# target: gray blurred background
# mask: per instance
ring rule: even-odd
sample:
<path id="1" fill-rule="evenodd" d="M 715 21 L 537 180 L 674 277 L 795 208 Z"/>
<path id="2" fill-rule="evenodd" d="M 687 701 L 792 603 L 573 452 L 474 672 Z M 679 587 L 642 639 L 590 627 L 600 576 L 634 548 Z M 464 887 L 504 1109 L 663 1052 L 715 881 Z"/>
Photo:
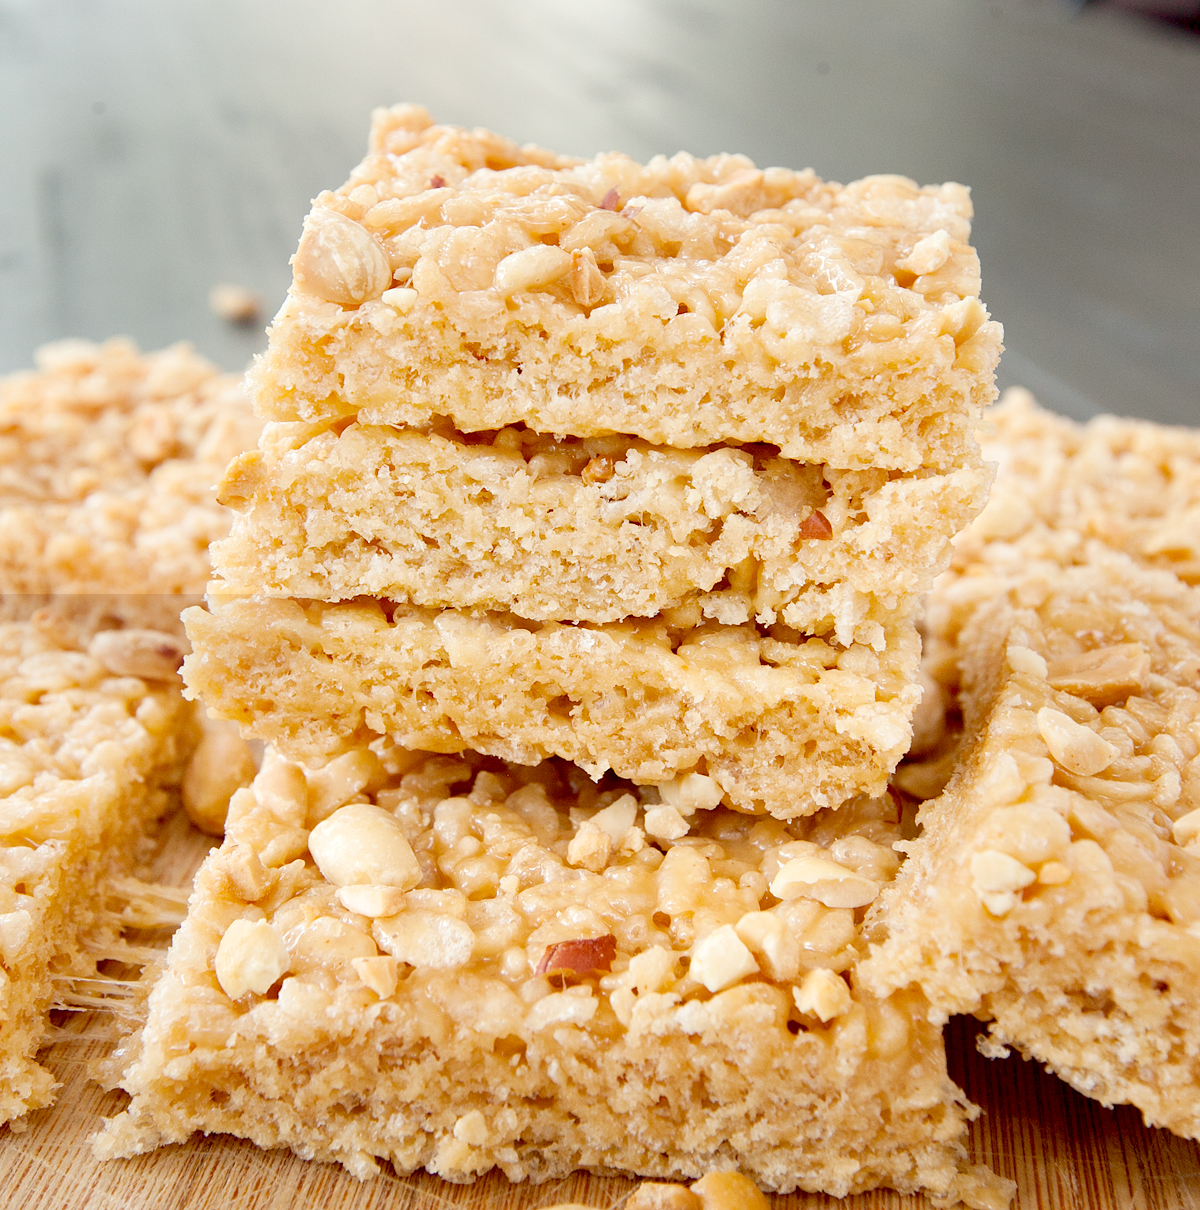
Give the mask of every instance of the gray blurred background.
<path id="1" fill-rule="evenodd" d="M 439 120 L 477 125 L 574 154 L 744 151 L 762 165 L 807 166 L 842 182 L 871 172 L 901 172 L 924 183 L 955 179 L 973 186 L 985 300 L 1008 334 L 1001 381 L 1027 385 L 1050 407 L 1082 418 L 1098 410 L 1200 424 L 1200 37 L 1099 5 L 1079 10 L 1048 0 L 438 0 L 0 0 L 0 372 L 28 365 L 37 344 L 61 336 L 131 335 L 146 349 L 183 338 L 227 368 L 239 368 L 263 345 L 262 325 L 240 330 L 214 317 L 206 298 L 216 282 L 233 282 L 263 294 L 268 319 L 290 282 L 289 262 L 310 197 L 341 182 L 364 151 L 370 107 L 403 99 L 424 102 Z"/>

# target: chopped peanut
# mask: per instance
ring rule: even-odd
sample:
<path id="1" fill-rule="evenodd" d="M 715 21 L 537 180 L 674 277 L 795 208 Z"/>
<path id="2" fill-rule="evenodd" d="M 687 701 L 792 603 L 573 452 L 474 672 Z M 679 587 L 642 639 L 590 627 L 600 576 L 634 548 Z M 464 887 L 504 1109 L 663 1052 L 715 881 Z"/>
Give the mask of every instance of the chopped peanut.
<path id="1" fill-rule="evenodd" d="M 1088 727 L 1076 722 L 1059 710 L 1043 706 L 1037 713 L 1038 728 L 1056 762 L 1069 772 L 1082 775 L 1093 775 L 1106 769 L 1118 755 L 1118 750 Z"/>
<path id="2" fill-rule="evenodd" d="M 176 681 L 186 652 L 186 644 L 176 636 L 153 630 L 140 629 L 102 630 L 94 636 L 89 647 L 89 654 L 116 675 L 139 677 L 146 680 Z"/>
<path id="3" fill-rule="evenodd" d="M 738 936 L 732 925 L 723 925 L 694 945 L 689 974 L 712 992 L 720 991 L 746 976 L 758 972 L 758 965 L 750 951 Z"/>
<path id="4" fill-rule="evenodd" d="M 879 883 L 854 873 L 842 866 L 817 856 L 806 856 L 793 859 L 781 868 L 771 884 L 771 893 L 781 899 L 792 899 L 802 895 L 815 899 L 829 907 L 860 907 L 871 903 L 878 893 Z"/>
<path id="5" fill-rule="evenodd" d="M 1018 892 L 1037 880 L 1036 872 L 1008 854 L 994 850 L 985 850 L 972 855 L 970 865 L 973 885 L 981 900 L 993 916 L 1003 916 L 1013 909 L 1018 901 Z"/>
<path id="6" fill-rule="evenodd" d="M 1074 656 L 1056 660 L 1048 665 L 1047 677 L 1052 687 L 1085 699 L 1099 708 L 1116 703 L 1141 690 L 1150 671 L 1150 655 L 1142 644 L 1133 642 L 1099 648 Z"/>
<path id="7" fill-rule="evenodd" d="M 308 838 L 308 846 L 319 869 L 330 882 L 339 887 L 363 884 L 378 884 L 406 890 L 420 882 L 421 872 L 401 825 L 389 812 L 371 804 L 357 803 L 340 808 L 313 829 Z"/>
<path id="8" fill-rule="evenodd" d="M 571 865 L 585 868 L 593 872 L 598 872 L 604 869 L 607 864 L 613 847 L 613 843 L 608 833 L 591 821 L 584 821 L 568 847 L 567 860 Z"/>
<path id="9" fill-rule="evenodd" d="M 356 957 L 351 960 L 351 966 L 365 985 L 375 992 L 382 999 L 388 999 L 394 994 L 398 983 L 398 965 L 395 958 L 386 956 L 364 956 Z"/>
<path id="10" fill-rule="evenodd" d="M 806 975 L 802 984 L 793 988 L 793 998 L 798 1011 L 804 1014 L 817 1016 L 824 1023 L 849 1011 L 852 1001 L 849 988 L 842 978 L 826 968 L 816 968 Z"/>
<path id="11" fill-rule="evenodd" d="M 536 975 L 566 972 L 586 974 L 595 971 L 610 971 L 616 951 L 616 936 L 609 934 L 602 937 L 591 939 L 579 939 L 561 942 L 548 947 L 535 968 Z"/>
<path id="12" fill-rule="evenodd" d="M 248 743 L 242 739 L 234 724 L 213 719 L 205 719 L 201 740 L 189 760 L 181 787 L 182 802 L 189 819 L 202 830 L 218 836 L 223 833 L 227 809 L 233 793 L 253 780 L 257 769 Z"/>
<path id="13" fill-rule="evenodd" d="M 652 1182 L 641 1182 L 624 1204 L 624 1210 L 702 1210 L 702 1203 L 699 1196 L 683 1185 Z"/>
<path id="14" fill-rule="evenodd" d="M 215 958 L 215 973 L 222 990 L 234 1001 L 252 992 L 262 995 L 290 968 L 291 959 L 286 946 L 276 930 L 265 920 L 254 921 L 239 919 L 232 922 L 221 939 Z"/>
<path id="15" fill-rule="evenodd" d="M 674 840 L 686 835 L 689 829 L 686 820 L 673 806 L 663 806 L 646 809 L 644 826 L 646 834 L 653 837 L 668 840 Z"/>
<path id="16" fill-rule="evenodd" d="M 660 784 L 658 788 L 660 796 L 665 804 L 672 807 L 682 816 L 690 816 L 697 810 L 708 810 L 716 807 L 722 801 L 723 791 L 714 778 L 693 771 L 682 774 L 670 782 Z"/>
<path id="17" fill-rule="evenodd" d="M 768 1210 L 767 1200 L 755 1184 L 746 1177 L 737 1172 L 711 1172 L 691 1186 L 692 1191 L 700 1196 L 702 1210 Z"/>

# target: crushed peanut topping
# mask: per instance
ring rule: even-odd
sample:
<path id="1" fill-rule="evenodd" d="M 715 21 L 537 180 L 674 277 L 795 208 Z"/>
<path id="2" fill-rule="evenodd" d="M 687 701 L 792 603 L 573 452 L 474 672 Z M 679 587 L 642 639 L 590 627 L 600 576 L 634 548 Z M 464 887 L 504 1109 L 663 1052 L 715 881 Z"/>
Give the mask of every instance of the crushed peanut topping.
<path id="1" fill-rule="evenodd" d="M 956 774 L 944 791 L 921 807 L 922 831 L 898 880 L 883 888 L 876 905 L 879 946 L 858 973 L 877 992 L 919 984 L 939 1015 L 971 1012 L 991 1020 L 991 1048 L 1014 1045 L 1102 1103 L 1132 1102 L 1150 1122 L 1192 1137 L 1200 1131 L 1200 1034 L 1194 1004 L 1200 973 L 1200 592 L 1167 571 L 1141 568 L 1126 556 L 1098 549 L 1085 566 L 1026 567 L 1025 575 L 976 613 L 958 639 L 963 655 L 965 733 Z"/>
<path id="2" fill-rule="evenodd" d="M 275 890 L 264 920 L 261 878 L 239 874 L 233 852 L 222 859 L 230 890 L 245 895 L 249 921 L 266 937 L 269 925 L 293 952 L 320 926 L 332 951 L 370 959 L 382 950 L 407 968 L 487 970 L 537 1003 L 549 990 L 544 977 L 565 975 L 613 1001 L 618 1017 L 628 1017 L 641 993 L 674 991 L 674 1003 L 756 976 L 796 980 L 818 966 L 842 971 L 854 961 L 855 916 L 899 865 L 889 847 L 898 834 L 887 797 L 787 824 L 696 804 L 713 799 L 701 774 L 669 792 L 691 807 L 690 826 L 677 838 L 656 834 L 643 820 L 665 809 L 653 788 L 598 788 L 565 765 L 550 762 L 519 777 L 479 769 L 478 759 L 428 758 L 413 771 L 389 778 L 382 763 L 374 783 L 341 782 L 347 803 L 330 809 L 327 769 L 308 773 L 272 754 L 250 793 L 236 797 L 227 834 L 294 888 L 285 902 Z M 223 958 L 222 985 L 261 995 L 282 972 L 278 949 L 264 940 L 261 973 L 244 974 L 254 938 L 246 932 Z M 565 792 L 577 797 L 568 817 L 554 802 Z M 626 843 L 632 833 L 647 838 L 637 845 Z"/>
<path id="3" fill-rule="evenodd" d="M 657 445 L 689 446 L 720 441 L 783 443 L 788 457 L 916 470 L 963 465 L 977 412 L 990 398 L 1001 333 L 979 301 L 979 261 L 970 243 L 971 200 L 960 184 L 921 187 L 899 176 L 876 176 L 842 187 L 806 171 L 757 167 L 742 155 L 657 157 L 644 166 L 616 153 L 580 161 L 479 131 L 434 124 L 426 112 L 418 132 L 407 109 L 378 112 L 368 155 L 343 187 L 317 197 L 293 264 L 294 284 L 256 378 L 264 415 L 303 421 L 372 412 L 377 423 L 419 425 L 439 414 L 474 432 L 524 420 L 539 432 L 636 434 Z M 402 392 L 372 389 L 383 376 L 405 383 Z"/>
<path id="4" fill-rule="evenodd" d="M 670 1170 L 700 1180 L 692 1191 L 668 1186 L 639 1195 L 647 1206 L 757 1205 L 753 1181 L 714 1170 L 733 1162 L 768 1188 L 789 1190 L 799 1182 L 840 1194 L 886 1182 L 947 1192 L 958 1178 L 955 1151 L 966 1121 L 945 1072 L 939 1033 L 911 997 L 880 1003 L 857 987 L 864 907 L 827 905 L 817 884 L 790 883 L 786 899 L 770 890 L 782 870 L 799 859 L 823 864 L 854 883 L 887 884 L 898 869 L 899 814 L 890 795 L 792 821 L 740 814 L 720 805 L 710 777 L 694 772 L 656 790 L 607 777 L 597 783 L 564 761 L 508 766 L 492 758 L 419 754 L 380 741 L 309 771 L 269 752 L 253 785 L 234 794 L 224 844 L 197 875 L 192 905 L 125 1081 L 135 1100 L 99 1143 L 103 1154 L 125 1153 L 195 1129 L 231 1131 L 278 1142 L 277 1088 L 303 1088 L 287 1116 L 290 1143 L 368 1175 L 378 1156 L 464 1181 L 495 1165 L 515 1179 L 587 1167 L 601 1138 L 604 1167 L 636 1172 Z M 666 808 L 689 825 L 678 837 L 655 836 L 645 816 Z M 916 1182 L 911 1157 L 918 1147 L 936 1165 Z M 815 1150 L 811 1134 L 833 1130 L 834 1144 Z M 572 860 L 580 837 L 589 837 L 587 864 Z M 674 1097 L 671 1115 L 655 1114 L 660 1096 Z M 215 1093 L 240 1088 L 236 1107 Z M 874 1157 L 847 1167 L 846 1153 Z"/>
<path id="5" fill-rule="evenodd" d="M 584 974 L 610 971 L 616 954 L 616 936 L 607 933 L 604 937 L 564 941 L 548 946 L 542 958 L 534 969 L 534 975 L 551 975 L 563 973 Z"/>

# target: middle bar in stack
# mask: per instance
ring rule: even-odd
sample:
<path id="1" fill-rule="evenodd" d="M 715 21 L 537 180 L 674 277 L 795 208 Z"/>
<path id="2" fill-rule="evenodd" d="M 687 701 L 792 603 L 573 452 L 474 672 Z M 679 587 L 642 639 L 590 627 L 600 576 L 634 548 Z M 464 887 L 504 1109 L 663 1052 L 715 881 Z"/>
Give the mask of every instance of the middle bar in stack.
<path id="1" fill-rule="evenodd" d="M 732 807 L 790 818 L 881 790 L 910 739 L 918 648 L 913 608 L 943 564 L 949 540 L 981 506 L 988 480 L 973 435 L 981 406 L 990 399 L 1000 334 L 980 304 L 966 190 L 882 176 L 841 188 L 806 172 L 760 171 L 742 157 L 571 160 L 480 132 L 435 126 L 423 111 L 404 106 L 377 114 L 371 153 L 341 190 L 318 198 L 294 262 L 295 283 L 255 377 L 259 411 L 274 418 L 257 450 L 232 464 L 222 491 L 239 518 L 217 554 L 212 614 L 191 611 L 188 682 L 210 706 L 297 759 L 314 762 L 381 735 L 427 752 L 473 750 L 530 765 L 551 755 L 648 785 L 704 772 Z"/>

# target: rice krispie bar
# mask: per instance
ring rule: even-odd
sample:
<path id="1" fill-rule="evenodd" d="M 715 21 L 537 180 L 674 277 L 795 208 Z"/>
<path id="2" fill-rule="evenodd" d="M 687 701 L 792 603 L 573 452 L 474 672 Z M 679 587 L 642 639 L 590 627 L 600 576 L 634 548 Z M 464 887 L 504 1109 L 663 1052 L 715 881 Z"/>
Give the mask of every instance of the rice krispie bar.
<path id="1" fill-rule="evenodd" d="M 1200 593 L 1169 573 L 1141 568 L 1123 555 L 1113 554 L 1084 566 L 1029 575 L 996 602 L 977 611 L 962 636 L 966 727 L 957 771 L 942 795 L 924 804 L 918 817 L 923 826 L 897 881 L 880 895 L 870 927 L 877 944 L 859 973 L 877 995 L 918 985 L 928 997 L 934 1022 L 956 1012 L 991 1019 L 989 1053 L 1014 1046 L 1105 1105 L 1125 1101 L 1140 1108 L 1147 1122 L 1200 1138 L 1200 746 Z"/>
<path id="2" fill-rule="evenodd" d="M 984 457 L 998 464 L 997 476 L 986 511 L 955 541 L 954 567 L 962 569 L 976 562 L 1013 563 L 1035 557 L 1066 563 L 1087 562 L 1089 542 L 1099 542 L 1146 565 L 1170 570 L 1189 583 L 1200 583 L 1200 430 L 1104 415 L 1082 424 L 1042 409 L 1027 390 L 1012 388 L 986 415 L 995 432 L 983 442 Z"/>
<path id="3" fill-rule="evenodd" d="M 294 283 L 253 377 L 257 406 L 268 419 L 327 421 L 356 416 L 362 423 L 422 427 L 442 415 L 463 431 L 497 430 L 519 422 L 540 433 L 586 437 L 620 432 L 673 448 L 767 441 L 791 459 L 846 468 L 953 469 L 976 458 L 974 426 L 993 395 L 1001 332 L 979 301 L 979 261 L 969 244 L 971 207 L 967 189 L 953 184 L 922 188 L 897 176 L 872 177 L 845 187 L 820 180 L 811 170 L 758 169 L 742 155 L 656 157 L 646 167 L 615 153 L 584 161 L 511 142 L 487 131 L 437 125 L 417 106 L 375 112 L 368 156 L 340 189 L 317 197 L 293 263 Z"/>
<path id="4" fill-rule="evenodd" d="M 214 487 L 230 457 L 255 443 L 259 428 L 236 376 L 221 374 L 184 344 L 141 356 L 129 340 L 114 340 L 101 345 L 72 340 L 46 346 L 36 353 L 37 369 L 0 378 L 0 591 L 14 607 L 49 595 L 106 594 L 113 617 L 132 625 L 160 625 L 162 612 L 160 597 L 202 595 L 210 573 L 208 545 L 228 531 L 228 513 L 216 503 Z"/>
<path id="5" fill-rule="evenodd" d="M 66 594 L 51 592 L 47 593 L 0 593 L 0 622 L 30 621 L 61 635 L 65 645 L 85 645 L 89 637 L 100 631 L 130 627 L 152 630 L 182 636 L 181 610 L 204 600 L 194 593 L 156 594 L 87 592 Z"/>
<path id="6" fill-rule="evenodd" d="M 239 512 L 231 536 L 215 546 L 216 592 L 342 600 L 365 594 L 421 605 L 511 611 L 527 619 L 607 622 L 698 605 L 703 616 L 729 624 L 782 622 L 807 634 L 834 631 L 843 644 L 854 642 L 876 606 L 902 611 L 913 596 L 926 591 L 947 557 L 949 539 L 983 506 L 988 476 L 982 465 L 943 475 L 903 476 L 878 469 L 847 471 L 784 460 L 773 447 L 674 450 L 619 436 L 559 440 L 520 428 L 468 435 L 352 423 L 340 430 L 291 422 L 267 426 L 258 449 L 236 458 L 221 485 L 220 498 Z"/>
<path id="7" fill-rule="evenodd" d="M 879 793 L 910 740 L 920 643 L 911 617 L 873 621 L 877 646 L 801 636 L 776 625 L 772 635 L 753 627 L 655 619 L 606 624 L 532 623 L 507 615 L 424 609 L 365 599 L 335 604 L 272 598 L 235 598 L 184 614 L 192 649 L 183 672 L 189 687 L 219 717 L 230 719 L 295 759 L 317 760 L 382 734 L 407 747 L 446 752 L 470 749 L 531 765 L 550 755 L 567 758 L 597 776 L 611 769 L 637 783 L 661 783 L 696 769 L 715 777 L 728 805 L 787 818 L 837 804 L 859 792 Z"/>
<path id="8" fill-rule="evenodd" d="M 182 700 L 177 674 L 181 646 L 174 636 L 112 631 L 94 636 L 88 651 L 62 646 L 35 623 L 0 624 L 0 1124 L 51 1102 L 55 1080 L 35 1059 L 59 978 L 95 970 L 88 947 L 116 933 L 102 911 L 103 889 L 111 879 L 130 872 L 145 833 L 168 806 L 195 736 L 194 710 Z"/>
<path id="9" fill-rule="evenodd" d="M 987 413 L 995 432 L 983 445 L 985 458 L 999 465 L 986 509 L 954 541 L 951 565 L 930 595 L 924 621 L 927 667 L 940 683 L 957 683 L 957 635 L 979 604 L 989 602 L 1038 565 L 1046 569 L 1084 563 L 1115 549 L 1145 566 L 1168 569 L 1189 583 L 1200 583 L 1200 431 L 1104 415 L 1082 424 L 1041 409 L 1027 390 L 1013 388 Z"/>
<path id="10" fill-rule="evenodd" d="M 976 1112 L 947 1077 L 940 1031 L 928 1023 L 919 992 L 875 1000 L 860 989 L 855 973 L 863 911 L 896 872 L 900 814 L 889 796 L 790 823 L 713 809 L 714 785 L 696 774 L 669 801 L 610 779 L 601 786 L 563 762 L 516 768 L 478 757 L 427 756 L 376 743 L 310 772 L 270 753 L 254 785 L 235 796 L 225 841 L 198 872 L 190 905 L 120 1081 L 134 1099 L 96 1141 L 100 1157 L 128 1156 L 202 1132 L 224 1132 L 373 1175 L 384 1160 L 402 1174 L 422 1168 L 460 1183 L 498 1167 L 512 1180 L 547 1180 L 581 1168 L 678 1178 L 738 1167 L 766 1188 L 822 1190 L 840 1195 L 881 1185 L 953 1195 L 960 1189 L 965 1121 Z"/>

